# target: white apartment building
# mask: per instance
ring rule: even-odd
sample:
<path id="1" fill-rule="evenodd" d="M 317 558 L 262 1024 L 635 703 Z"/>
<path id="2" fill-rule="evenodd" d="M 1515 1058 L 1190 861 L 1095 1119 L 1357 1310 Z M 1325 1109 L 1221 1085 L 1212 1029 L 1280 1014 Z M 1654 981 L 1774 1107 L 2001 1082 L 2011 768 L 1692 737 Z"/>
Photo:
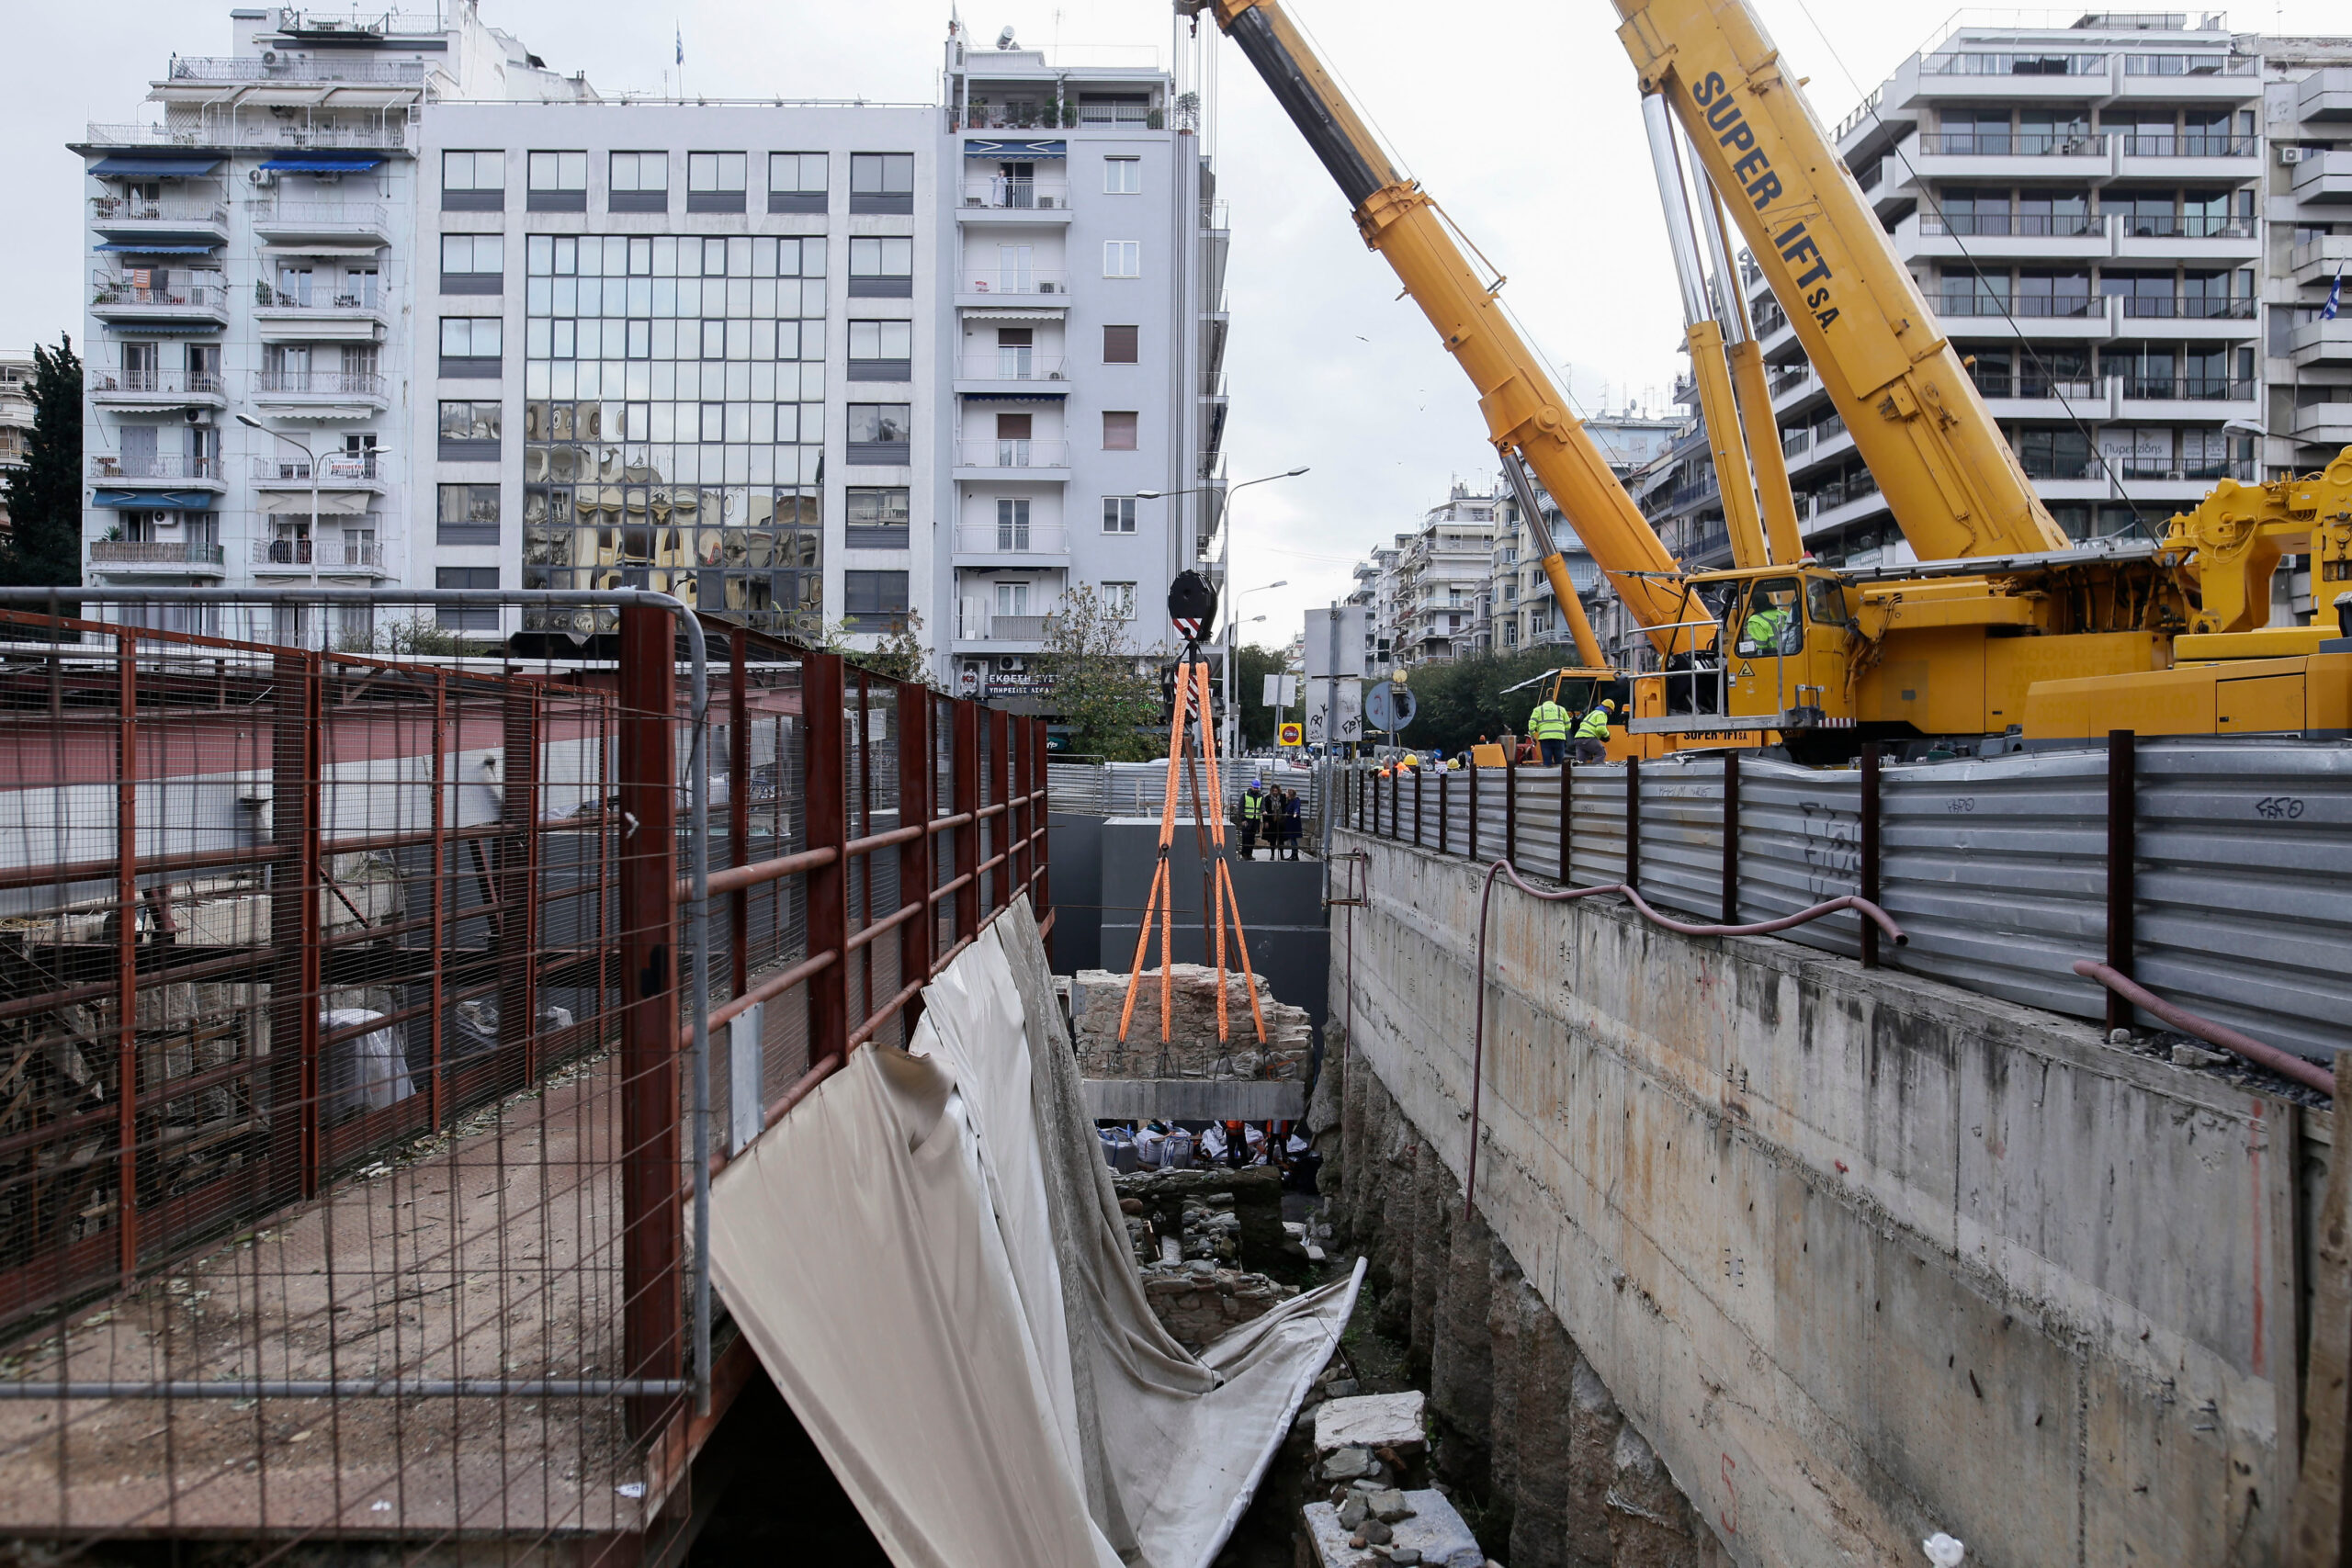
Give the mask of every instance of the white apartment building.
<path id="1" fill-rule="evenodd" d="M 1498 483 L 1492 565 L 1477 640 L 1478 651 L 1506 653 L 1551 645 L 1574 646 L 1566 620 L 1558 615 L 1551 584 L 1533 551 L 1532 538 L 1506 481 Z M 1624 482 L 1669 448 L 1687 425 L 1685 418 L 1651 414 L 1632 408 L 1600 413 L 1584 422 L 1584 428 L 1603 452 L 1613 473 Z M 1595 563 L 1557 505 L 1539 486 L 1545 523 L 1589 616 L 1597 620 L 1615 602 Z"/>
<path id="2" fill-rule="evenodd" d="M 2352 334 L 2312 321 L 2352 223 L 2352 39 L 2275 40 L 2229 32 L 2221 16 L 2092 13 L 2064 28 L 1957 24 L 1909 60 L 1837 130 L 1838 146 L 1973 373 L 2024 466 L 2058 520 L 2075 537 L 2161 525 L 2226 477 L 2245 479 L 2313 467 L 2352 434 L 2335 399 L 2351 397 Z M 1751 272 L 1752 299 L 1807 542 L 1826 559 L 1863 565 L 1910 558 L 1886 507 L 1778 308 Z"/>
<path id="3" fill-rule="evenodd" d="M 1477 628 L 1492 570 L 1497 513 L 1507 493 L 1477 494 L 1457 479 L 1445 501 L 1429 510 L 1415 531 L 1396 536 L 1396 561 L 1385 575 L 1388 587 L 1385 631 L 1396 663 L 1407 666 L 1468 656 L 1476 651 Z"/>
<path id="4" fill-rule="evenodd" d="M 971 51 L 951 35 L 944 104 L 684 102 L 604 97 L 483 23 L 470 2 L 438 18 L 327 22 L 288 7 L 232 12 L 232 55 L 175 61 L 154 86 L 160 126 L 91 128 L 91 174 L 90 581 L 381 582 L 427 588 L 655 588 L 757 626 L 868 641 L 918 621 L 940 679 L 1016 696 L 1051 608 L 1072 582 L 1091 582 L 1156 631 L 1167 580 L 1198 558 L 1220 467 L 1223 233 L 1190 104 L 1157 67 L 1052 69 L 1037 51 Z M 473 633 L 597 630 L 589 614 L 481 610 L 444 609 L 444 624 Z M 315 641 L 373 636 L 356 611 L 335 626 L 268 628 Z"/>

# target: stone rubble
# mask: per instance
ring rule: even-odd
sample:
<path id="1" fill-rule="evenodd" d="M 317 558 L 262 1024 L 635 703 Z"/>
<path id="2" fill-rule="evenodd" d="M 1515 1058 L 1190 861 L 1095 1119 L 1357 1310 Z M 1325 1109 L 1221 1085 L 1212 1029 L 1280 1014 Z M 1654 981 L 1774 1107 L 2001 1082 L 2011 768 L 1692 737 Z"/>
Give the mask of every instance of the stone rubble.
<path id="1" fill-rule="evenodd" d="M 1256 976 L 1255 990 L 1267 1032 L 1261 1046 L 1250 1009 L 1250 989 L 1238 970 L 1227 973 L 1227 1039 L 1220 1043 L 1216 1013 L 1216 970 L 1204 965 L 1178 964 L 1168 972 L 1171 1000 L 1170 1037 L 1163 1064 L 1159 1030 L 1160 970 L 1145 970 L 1136 990 L 1136 1007 L 1124 1049 L 1118 1039 L 1127 985 L 1126 973 L 1097 969 L 1080 971 L 1070 980 L 1069 998 L 1075 1050 L 1083 1076 L 1091 1078 L 1151 1077 L 1224 1077 L 1302 1079 L 1306 1076 L 1313 1045 L 1313 1028 L 1306 1010 L 1274 1000 L 1265 976 Z"/>

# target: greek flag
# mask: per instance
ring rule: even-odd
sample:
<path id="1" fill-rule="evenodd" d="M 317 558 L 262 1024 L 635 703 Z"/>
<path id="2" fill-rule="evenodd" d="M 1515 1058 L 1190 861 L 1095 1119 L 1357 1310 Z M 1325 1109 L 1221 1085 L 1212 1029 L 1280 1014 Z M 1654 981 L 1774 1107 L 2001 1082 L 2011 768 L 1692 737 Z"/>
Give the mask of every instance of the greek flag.
<path id="1" fill-rule="evenodd" d="M 2320 312 L 2320 321 L 2331 321 L 2336 319 L 2341 301 L 2343 269 L 2340 265 L 2338 271 L 2332 284 L 2328 297 Z"/>
<path id="2" fill-rule="evenodd" d="M 684 61 L 682 23 L 678 28 L 675 40 L 675 63 L 683 65 Z"/>

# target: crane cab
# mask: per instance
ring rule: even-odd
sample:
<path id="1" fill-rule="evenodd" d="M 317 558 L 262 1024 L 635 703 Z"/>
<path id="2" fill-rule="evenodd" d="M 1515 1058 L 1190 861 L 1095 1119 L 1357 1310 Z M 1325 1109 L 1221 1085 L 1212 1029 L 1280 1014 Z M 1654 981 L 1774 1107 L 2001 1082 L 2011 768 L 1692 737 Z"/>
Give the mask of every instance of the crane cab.
<path id="1" fill-rule="evenodd" d="M 1847 671 L 1860 637 L 1855 619 L 1859 592 L 1836 571 L 1811 563 L 1733 570 L 1689 576 L 1674 632 L 1677 647 L 1664 655 L 1660 671 L 1634 676 L 1633 732 L 1751 745 L 1761 731 L 1780 731 L 1786 737 L 1826 729 L 1850 731 L 1856 724 Z"/>

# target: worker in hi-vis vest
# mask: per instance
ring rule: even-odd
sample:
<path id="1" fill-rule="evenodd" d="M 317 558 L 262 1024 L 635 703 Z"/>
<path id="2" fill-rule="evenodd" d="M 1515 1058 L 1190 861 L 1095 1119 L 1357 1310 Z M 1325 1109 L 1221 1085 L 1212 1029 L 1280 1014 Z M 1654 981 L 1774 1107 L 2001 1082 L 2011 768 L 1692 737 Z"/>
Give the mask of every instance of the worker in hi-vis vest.
<path id="1" fill-rule="evenodd" d="M 1254 859 L 1254 850 L 1260 829 L 1264 818 L 1265 802 L 1262 784 L 1254 779 L 1239 801 L 1241 849 L 1242 859 Z"/>
<path id="2" fill-rule="evenodd" d="M 1528 732 L 1540 743 L 1544 765 L 1557 766 L 1565 760 L 1573 720 L 1568 710 L 1553 698 L 1548 696 L 1531 710 L 1528 721 Z"/>
<path id="3" fill-rule="evenodd" d="M 1610 728 L 1618 708 L 1613 698 L 1604 700 L 1583 716 L 1577 728 L 1575 739 L 1576 761 L 1579 762 L 1598 762 L 1603 761 Z"/>

